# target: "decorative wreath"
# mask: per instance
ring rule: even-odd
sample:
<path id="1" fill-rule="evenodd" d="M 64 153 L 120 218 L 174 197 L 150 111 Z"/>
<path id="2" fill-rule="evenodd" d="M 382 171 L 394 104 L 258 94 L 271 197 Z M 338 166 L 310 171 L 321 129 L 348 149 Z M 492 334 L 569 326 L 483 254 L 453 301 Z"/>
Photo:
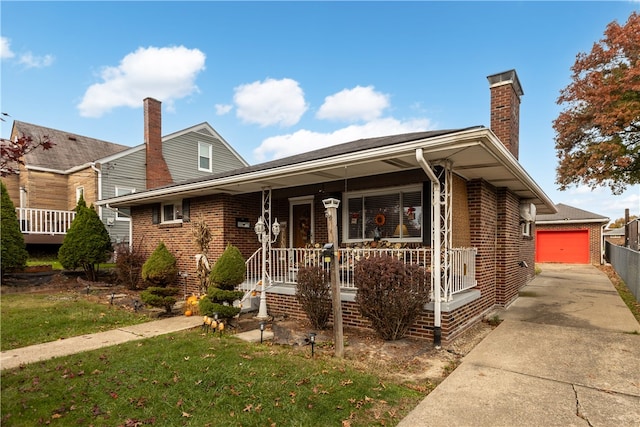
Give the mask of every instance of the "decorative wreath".
<path id="1" fill-rule="evenodd" d="M 385 224 L 386 220 L 385 215 L 381 213 L 380 213 L 376 215 L 374 220 L 376 225 L 378 226 L 382 226 Z"/>

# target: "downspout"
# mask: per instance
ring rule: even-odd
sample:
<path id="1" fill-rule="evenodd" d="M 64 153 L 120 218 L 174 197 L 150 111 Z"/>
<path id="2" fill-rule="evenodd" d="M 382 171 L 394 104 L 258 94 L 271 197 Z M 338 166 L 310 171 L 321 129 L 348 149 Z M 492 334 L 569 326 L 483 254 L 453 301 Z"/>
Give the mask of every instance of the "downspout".
<path id="1" fill-rule="evenodd" d="M 434 294 L 434 345 L 438 350 L 441 346 L 441 253 L 441 225 L 440 202 L 440 183 L 435 173 L 425 158 L 421 147 L 416 150 L 416 160 L 431 181 L 432 193 L 432 213 L 431 218 L 432 240 L 432 252 L 431 261 L 432 275 L 431 275 Z"/>
<path id="2" fill-rule="evenodd" d="M 101 169 L 97 168 L 95 162 L 91 162 L 90 165 L 91 169 L 95 171 L 97 174 L 97 200 L 101 200 L 102 198 L 102 176 Z M 102 206 L 97 207 L 99 208 L 98 213 L 101 220 L 102 218 Z"/>

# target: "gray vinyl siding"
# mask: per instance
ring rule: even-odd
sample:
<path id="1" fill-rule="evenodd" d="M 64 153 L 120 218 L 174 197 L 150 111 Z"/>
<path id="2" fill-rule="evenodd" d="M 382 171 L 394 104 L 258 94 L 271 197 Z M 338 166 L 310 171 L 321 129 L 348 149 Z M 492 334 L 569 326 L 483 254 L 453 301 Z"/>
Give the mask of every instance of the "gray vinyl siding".
<path id="1" fill-rule="evenodd" d="M 145 169 L 146 157 L 145 150 L 141 149 L 132 153 L 128 154 L 106 163 L 102 164 L 102 198 L 105 199 L 115 197 L 116 187 L 133 189 L 137 192 L 142 191 L 146 189 L 146 173 Z M 116 219 L 116 212 L 105 207 L 102 210 L 102 219 L 105 224 L 113 242 L 128 242 L 129 236 L 129 221 Z"/>
<path id="2" fill-rule="evenodd" d="M 206 128 L 202 128 L 197 131 L 189 132 L 164 141 L 163 146 L 163 155 L 171 173 L 174 182 L 180 182 L 188 179 L 205 176 L 211 174 L 239 168 L 246 166 L 233 152 L 228 149 L 226 145 L 215 136 L 210 133 Z M 199 171 L 198 167 L 199 158 L 198 156 L 198 142 L 212 144 L 212 172 Z"/>

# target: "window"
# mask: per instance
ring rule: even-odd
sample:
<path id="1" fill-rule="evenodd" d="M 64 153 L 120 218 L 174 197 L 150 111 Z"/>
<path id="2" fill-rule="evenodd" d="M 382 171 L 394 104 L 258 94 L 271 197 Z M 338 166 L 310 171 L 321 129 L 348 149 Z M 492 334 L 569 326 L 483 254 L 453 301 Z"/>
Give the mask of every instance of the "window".
<path id="1" fill-rule="evenodd" d="M 422 241 L 422 215 L 423 211 L 421 187 L 407 187 L 399 189 L 346 194 L 347 208 L 342 213 L 347 217 L 342 219 L 347 226 L 343 227 L 345 241 L 371 240 Z"/>
<path id="2" fill-rule="evenodd" d="M 198 171 L 212 172 L 212 145 L 207 143 L 199 142 L 198 145 Z"/>
<path id="3" fill-rule="evenodd" d="M 166 203 L 163 203 L 161 207 L 161 223 L 177 222 L 181 222 L 183 217 L 182 212 L 182 207 L 180 202 L 170 202 Z"/>
<path id="4" fill-rule="evenodd" d="M 116 220 L 129 221 L 131 216 L 131 212 L 130 208 L 121 208 L 123 207 L 117 209 L 116 216 Z M 135 189 L 130 188 L 116 187 L 115 190 L 115 195 L 116 197 L 125 195 L 130 194 L 135 192 Z"/>
<path id="5" fill-rule="evenodd" d="M 78 187 L 76 187 L 76 205 L 79 200 L 81 196 L 84 197 L 84 187 L 80 186 Z"/>

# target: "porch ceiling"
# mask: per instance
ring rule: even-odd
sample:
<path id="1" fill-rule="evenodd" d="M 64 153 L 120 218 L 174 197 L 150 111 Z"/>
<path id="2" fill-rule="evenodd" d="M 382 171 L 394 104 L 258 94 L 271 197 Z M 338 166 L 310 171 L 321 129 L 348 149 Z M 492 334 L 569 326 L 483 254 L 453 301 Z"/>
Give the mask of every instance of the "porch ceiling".
<path id="1" fill-rule="evenodd" d="M 433 166 L 441 162 L 450 162 L 455 173 L 467 179 L 483 179 L 495 186 L 508 188 L 520 197 L 536 204 L 538 213 L 555 213 L 555 208 L 552 202 L 490 131 L 484 128 L 474 128 L 450 134 L 446 133 L 427 138 L 418 138 L 389 145 L 381 144 L 380 139 L 363 140 L 360 148 L 337 153 L 327 148 L 327 158 L 316 155 L 307 160 L 302 154 L 298 163 L 295 157 L 272 162 L 272 167 L 257 165 L 222 176 L 178 184 L 140 193 L 136 193 L 107 201 L 113 206 L 133 206 L 166 200 L 171 197 L 190 197 L 223 193 L 234 194 L 257 192 L 267 187 L 275 189 L 317 184 L 333 181 L 371 176 L 420 168 L 416 155 L 416 148 L 422 148 L 426 160 Z"/>

